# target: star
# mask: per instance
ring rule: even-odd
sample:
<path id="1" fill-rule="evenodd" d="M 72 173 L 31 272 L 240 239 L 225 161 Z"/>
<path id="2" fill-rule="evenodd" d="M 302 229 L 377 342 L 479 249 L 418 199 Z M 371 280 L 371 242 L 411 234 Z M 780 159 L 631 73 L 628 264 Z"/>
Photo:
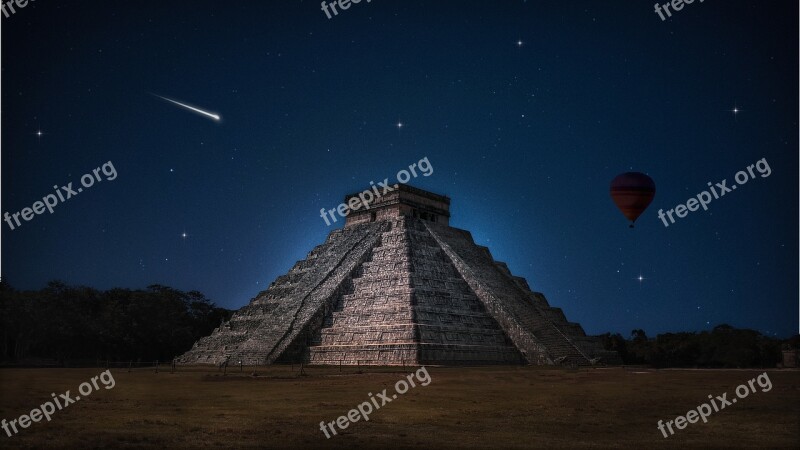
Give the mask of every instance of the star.
<path id="1" fill-rule="evenodd" d="M 734 106 L 730 111 L 733 115 L 735 119 L 737 117 L 739 113 L 743 111 L 742 109 L 738 108 L 738 106 L 735 101 Z"/>
<path id="2" fill-rule="evenodd" d="M 523 41 L 519 40 L 518 40 L 516 44 L 517 44 L 518 47 L 521 47 L 523 45 Z"/>
<path id="3" fill-rule="evenodd" d="M 396 127 L 399 129 L 403 129 L 401 128 L 405 125 L 401 122 L 398 122 L 396 125 Z"/>

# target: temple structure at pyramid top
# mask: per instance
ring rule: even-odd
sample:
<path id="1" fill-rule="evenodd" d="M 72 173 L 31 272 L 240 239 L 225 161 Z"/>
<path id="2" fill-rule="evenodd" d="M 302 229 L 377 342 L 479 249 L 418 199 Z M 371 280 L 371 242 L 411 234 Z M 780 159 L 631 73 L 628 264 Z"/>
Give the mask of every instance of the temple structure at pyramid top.
<path id="1" fill-rule="evenodd" d="M 476 244 L 468 231 L 449 227 L 449 197 L 400 184 L 371 190 L 380 194 L 356 203 L 357 193 L 345 196 L 345 204 L 352 204 L 344 227 L 331 232 L 326 241 L 232 316 L 209 336 L 199 340 L 179 361 L 186 364 L 219 364 L 228 360 L 250 365 L 283 362 L 304 362 L 312 364 L 382 365 L 417 364 L 498 364 L 583 365 L 620 362 L 618 354 L 604 350 L 598 339 L 586 335 L 579 324 L 568 322 L 560 308 L 551 307 L 542 294 L 531 290 L 525 279 L 512 275 L 505 263 L 495 261 L 487 248 Z"/>
<path id="2" fill-rule="evenodd" d="M 373 196 L 371 201 L 365 198 L 366 206 L 358 194 L 362 193 L 350 194 L 345 197 L 345 204 L 349 204 L 352 199 L 359 199 L 347 217 L 346 226 L 379 220 L 395 219 L 401 217 L 412 217 L 445 225 L 449 225 L 449 209 L 450 201 L 448 197 L 436 194 L 403 184 L 390 186 L 391 192 L 383 193 L 384 188 L 376 188 L 380 196 Z"/>

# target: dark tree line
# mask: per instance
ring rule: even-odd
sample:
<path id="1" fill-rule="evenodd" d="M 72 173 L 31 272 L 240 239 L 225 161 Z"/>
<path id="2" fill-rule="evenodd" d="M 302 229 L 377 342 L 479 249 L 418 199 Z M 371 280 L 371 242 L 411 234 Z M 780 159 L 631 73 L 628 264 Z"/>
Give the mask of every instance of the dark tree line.
<path id="1" fill-rule="evenodd" d="M 102 291 L 87 287 L 69 286 L 55 280 L 39 291 L 16 291 L 6 284 L 0 283 L 0 361 L 21 363 L 43 360 L 59 364 L 77 364 L 99 360 L 122 361 L 168 361 L 190 349 L 196 340 L 211 333 L 223 321 L 230 317 L 232 311 L 217 307 L 202 294 L 196 291 L 185 292 L 159 285 L 148 286 L 147 290 L 114 289 Z"/>
<path id="2" fill-rule="evenodd" d="M 89 287 L 71 286 L 55 281 L 38 291 L 17 291 L 0 282 L 0 362 L 25 363 L 44 361 L 65 365 L 106 361 L 169 361 L 188 350 L 201 337 L 209 335 L 222 321 L 230 318 L 232 311 L 217 307 L 202 294 L 196 291 L 185 292 L 161 285 L 152 285 L 145 290 L 115 289 L 100 291 Z M 618 334 L 605 333 L 602 337 L 606 349 L 618 351 L 625 364 L 645 364 L 658 367 L 774 367 L 782 360 L 781 349 L 800 347 L 800 336 L 783 341 L 764 336 L 756 331 L 719 325 L 711 331 L 662 334 L 649 339 L 643 330 L 634 330 L 628 340 Z"/>
<path id="3" fill-rule="evenodd" d="M 618 351 L 625 364 L 645 364 L 657 367 L 713 367 L 722 368 L 775 367 L 782 359 L 782 348 L 797 348 L 800 341 L 797 336 L 785 341 L 775 339 L 762 335 L 757 331 L 746 329 L 736 329 L 728 325 L 718 325 L 713 330 L 696 333 L 690 332 L 660 334 L 655 338 L 648 338 L 643 330 L 633 330 L 630 339 L 625 339 L 619 334 L 606 333 L 602 336 L 606 349 Z"/>

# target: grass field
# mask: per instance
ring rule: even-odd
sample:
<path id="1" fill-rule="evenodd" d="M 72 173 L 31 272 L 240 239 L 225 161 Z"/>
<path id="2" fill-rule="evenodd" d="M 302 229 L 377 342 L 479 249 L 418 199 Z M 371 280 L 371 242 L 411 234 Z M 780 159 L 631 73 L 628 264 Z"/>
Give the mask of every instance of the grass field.
<path id="1" fill-rule="evenodd" d="M 108 390 L 103 388 L 52 415 L 52 421 L 35 423 L 10 438 L 0 429 L 0 448 L 39 448 L 43 447 L 92 448 L 126 447 L 307 448 L 601 448 L 722 448 L 743 447 L 800 448 L 800 371 L 768 371 L 773 388 L 765 393 L 756 384 L 757 392 L 708 417 L 708 423 L 696 422 L 666 439 L 656 427 L 658 420 L 670 420 L 727 391 L 730 400 L 736 387 L 764 372 L 753 370 L 657 370 L 630 368 L 565 369 L 528 367 L 427 368 L 432 382 L 415 387 L 371 414 L 369 422 L 357 421 L 328 440 L 320 429 L 320 421 L 331 422 L 369 399 L 368 393 L 394 392 L 394 383 L 415 371 L 411 368 L 367 368 L 361 373 L 355 368 L 305 368 L 306 376 L 298 376 L 298 367 L 275 366 L 267 368 L 229 368 L 226 376 L 211 368 L 181 368 L 175 373 L 145 369 L 112 369 L 115 386 Z M 105 369 L 0 369 L 0 419 L 13 420 L 68 389 L 74 398 L 80 385 Z"/>

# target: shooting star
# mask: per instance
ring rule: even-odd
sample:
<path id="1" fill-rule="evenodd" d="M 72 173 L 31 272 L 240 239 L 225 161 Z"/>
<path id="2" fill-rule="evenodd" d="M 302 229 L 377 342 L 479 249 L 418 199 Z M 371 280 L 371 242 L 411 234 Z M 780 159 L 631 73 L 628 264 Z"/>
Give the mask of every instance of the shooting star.
<path id="1" fill-rule="evenodd" d="M 175 104 L 190 110 L 192 111 L 210 118 L 218 122 L 221 120 L 220 115 L 211 113 L 191 106 L 171 99 L 154 94 L 153 95 L 164 100 Z"/>

